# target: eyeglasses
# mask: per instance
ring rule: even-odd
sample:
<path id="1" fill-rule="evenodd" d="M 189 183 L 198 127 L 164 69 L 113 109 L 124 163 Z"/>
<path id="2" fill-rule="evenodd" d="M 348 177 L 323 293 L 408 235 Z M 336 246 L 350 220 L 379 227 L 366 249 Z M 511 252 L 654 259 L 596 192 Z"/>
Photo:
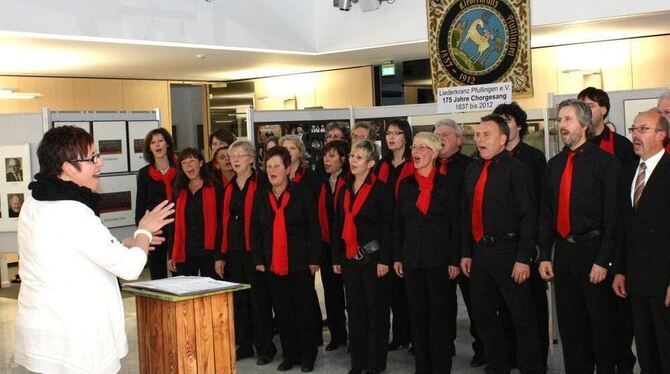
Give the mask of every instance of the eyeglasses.
<path id="1" fill-rule="evenodd" d="M 433 151 L 433 149 L 429 146 L 427 145 L 422 144 L 418 145 L 412 145 L 411 148 L 414 152 L 414 150 L 418 151 L 422 151 L 426 150 Z"/>
<path id="2" fill-rule="evenodd" d="M 234 160 L 238 159 L 242 159 L 242 158 L 250 156 L 251 155 L 247 154 L 233 155 L 229 154 L 229 159 Z"/>
<path id="3" fill-rule="evenodd" d="M 401 131 L 387 131 L 386 134 L 386 136 L 399 136 L 403 134 L 403 132 Z"/>
<path id="4" fill-rule="evenodd" d="M 454 135 L 456 134 L 449 132 L 445 132 L 439 133 L 437 132 L 433 134 L 439 138 L 443 138 Z"/>
<path id="5" fill-rule="evenodd" d="M 97 153 L 88 158 L 82 159 L 76 159 L 70 160 L 68 161 L 72 163 L 75 162 L 90 162 L 96 164 L 101 160 L 100 155 L 101 154 Z"/>
<path id="6" fill-rule="evenodd" d="M 645 126 L 635 127 L 637 126 L 633 126 L 629 128 L 628 129 L 629 133 L 634 134 L 634 133 L 645 134 L 650 130 L 654 130 L 654 132 L 664 131 L 666 131 L 658 128 L 653 128 Z"/>

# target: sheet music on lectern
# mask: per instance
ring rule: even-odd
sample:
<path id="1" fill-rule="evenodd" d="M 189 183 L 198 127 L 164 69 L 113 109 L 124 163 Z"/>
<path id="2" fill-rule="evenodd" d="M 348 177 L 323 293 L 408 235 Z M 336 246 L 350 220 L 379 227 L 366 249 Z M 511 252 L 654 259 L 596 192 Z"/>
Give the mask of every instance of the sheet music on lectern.
<path id="1" fill-rule="evenodd" d="M 190 276 L 177 276 L 169 278 L 147 281 L 125 283 L 123 287 L 130 287 L 138 289 L 142 289 L 161 292 L 179 296 L 191 295 L 201 293 L 221 290 L 238 288 L 242 284 L 216 280 L 208 277 Z"/>

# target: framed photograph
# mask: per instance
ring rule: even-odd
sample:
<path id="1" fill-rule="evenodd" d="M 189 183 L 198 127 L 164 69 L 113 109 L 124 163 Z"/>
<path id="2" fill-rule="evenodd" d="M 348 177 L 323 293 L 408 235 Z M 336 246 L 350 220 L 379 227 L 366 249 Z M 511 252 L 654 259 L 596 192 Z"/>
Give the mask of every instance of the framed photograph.
<path id="1" fill-rule="evenodd" d="M 150 131 L 159 127 L 159 121 L 128 121 L 128 135 L 130 150 L 130 171 L 135 172 L 147 164 L 143 156 L 144 139 Z"/>
<path id="2" fill-rule="evenodd" d="M 99 206 L 101 221 L 109 228 L 135 225 L 134 217 L 135 211 L 136 187 L 136 174 L 126 175 L 106 176 L 100 177 L 100 184 L 97 192 L 101 195 Z"/>
<path id="3" fill-rule="evenodd" d="M 0 232 L 9 232 L 16 231 L 16 227 L 20 211 L 25 200 L 29 193 L 27 187 L 31 180 L 31 169 L 30 148 L 30 144 L 19 144 L 15 145 L 0 145 Z"/>
<path id="4" fill-rule="evenodd" d="M 92 123 L 94 141 L 99 152 L 104 162 L 102 174 L 129 172 L 128 153 L 126 125 L 126 121 L 102 121 Z"/>

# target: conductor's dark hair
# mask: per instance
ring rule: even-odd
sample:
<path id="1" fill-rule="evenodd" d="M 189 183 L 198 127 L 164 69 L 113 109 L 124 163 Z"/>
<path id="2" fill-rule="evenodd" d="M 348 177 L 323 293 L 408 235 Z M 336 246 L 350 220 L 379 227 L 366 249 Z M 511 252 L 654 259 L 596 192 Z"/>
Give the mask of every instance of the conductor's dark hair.
<path id="1" fill-rule="evenodd" d="M 62 165 L 66 162 L 86 158 L 90 148 L 94 142 L 93 137 L 87 132 L 79 127 L 69 126 L 63 126 L 54 128 L 46 132 L 39 144 L 37 151 L 38 160 L 40 169 L 39 174 L 44 177 L 59 177 L 62 171 Z M 80 162 L 72 162 L 71 164 L 78 170 L 80 170 Z"/>

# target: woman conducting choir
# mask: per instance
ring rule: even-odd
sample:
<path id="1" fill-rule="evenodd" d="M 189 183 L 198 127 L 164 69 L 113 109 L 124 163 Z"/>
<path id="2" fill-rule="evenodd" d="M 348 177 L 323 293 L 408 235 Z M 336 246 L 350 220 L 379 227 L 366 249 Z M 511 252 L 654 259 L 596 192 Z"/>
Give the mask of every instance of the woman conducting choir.
<path id="1" fill-rule="evenodd" d="M 100 220 L 98 208 L 99 197 L 95 192 L 99 185 L 103 162 L 95 147 L 93 137 L 81 128 L 64 126 L 49 130 L 42 139 L 37 150 L 40 170 L 29 187 L 31 195 L 24 203 L 18 222 L 19 271 L 22 282 L 19 294 L 15 326 L 15 361 L 32 372 L 47 373 L 117 373 L 121 367 L 120 361 L 128 352 L 123 303 L 116 277 L 130 280 L 137 279 L 145 266 L 150 246 L 159 244 L 163 239 L 155 235 L 171 218 L 173 204 L 163 201 L 140 219 L 134 237 L 119 242 Z"/>

